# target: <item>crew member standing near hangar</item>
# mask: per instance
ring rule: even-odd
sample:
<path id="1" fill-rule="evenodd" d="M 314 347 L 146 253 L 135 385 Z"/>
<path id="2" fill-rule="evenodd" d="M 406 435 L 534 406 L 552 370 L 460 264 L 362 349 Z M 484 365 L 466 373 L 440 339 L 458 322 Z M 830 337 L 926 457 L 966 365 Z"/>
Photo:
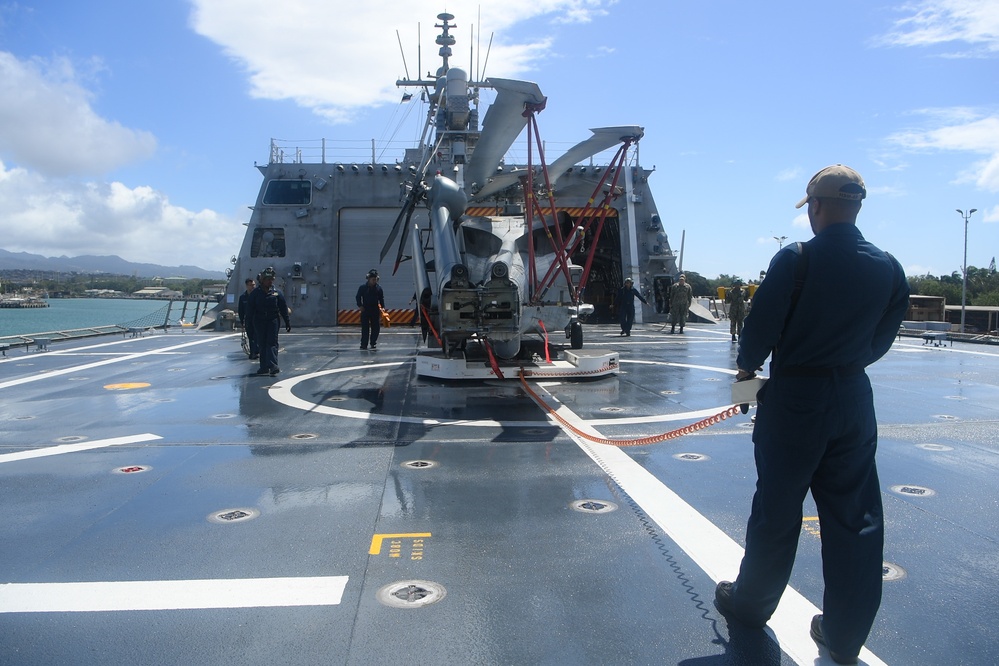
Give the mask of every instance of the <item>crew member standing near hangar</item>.
<path id="1" fill-rule="evenodd" d="M 371 269 L 367 274 L 365 283 L 360 286 L 356 295 L 357 306 L 360 310 L 361 336 L 360 349 L 364 350 L 368 348 L 370 340 L 370 349 L 375 349 L 380 330 L 380 323 L 381 309 L 385 306 L 383 290 L 378 283 L 379 275 L 377 269 Z"/>
<path id="2" fill-rule="evenodd" d="M 278 338 L 280 319 L 284 320 L 287 332 L 291 332 L 290 313 L 283 294 L 273 286 L 276 274 L 272 267 L 268 267 L 259 275 L 259 285 L 251 294 L 248 300 L 247 317 L 251 319 L 259 348 L 260 364 L 257 374 L 275 376 L 281 371 L 278 365 Z"/>
<path id="3" fill-rule="evenodd" d="M 647 304 L 648 302 L 633 285 L 633 280 L 627 277 L 624 281 L 624 285 L 619 291 L 617 301 L 618 312 L 622 336 L 630 336 L 632 327 L 635 319 L 635 305 L 634 300 L 636 296 L 642 303 Z"/>
<path id="4" fill-rule="evenodd" d="M 872 388 L 864 369 L 889 351 L 908 305 L 909 288 L 902 268 L 895 259 L 865 240 L 855 224 L 867 188 L 858 172 L 836 164 L 819 171 L 808 184 L 805 197 L 796 207 L 806 206 L 814 238 L 806 243 L 790 245 L 778 252 L 756 294 L 739 345 L 737 380 L 750 379 L 771 353 L 770 378 L 757 395 L 758 408 L 753 437 L 758 478 L 747 528 L 745 553 L 736 582 L 719 581 L 714 603 L 724 615 L 750 626 L 763 627 L 774 612 L 790 578 L 802 522 L 802 501 L 810 489 L 820 520 L 824 583 L 823 614 L 812 618 L 810 635 L 837 663 L 854 664 L 868 636 L 881 601 L 884 530 L 881 491 L 875 462 L 877 427 Z"/>
<path id="5" fill-rule="evenodd" d="M 681 274 L 677 282 L 671 287 L 670 300 L 671 334 L 675 332 L 678 323 L 682 335 L 688 312 L 693 299 L 691 286 L 686 283 L 685 275 Z"/>
<path id="6" fill-rule="evenodd" d="M 251 278 L 245 279 L 245 292 L 239 296 L 237 312 L 238 318 L 248 340 L 249 358 L 252 360 L 259 358 L 259 351 L 254 331 L 252 318 L 247 317 L 248 304 L 249 298 L 255 288 L 255 281 Z"/>
<path id="7" fill-rule="evenodd" d="M 741 336 L 745 317 L 746 317 L 746 304 L 747 294 L 743 288 L 741 280 L 735 280 L 726 295 L 725 299 L 729 304 L 728 314 L 730 322 L 730 331 L 732 338 L 732 342 L 736 342 L 739 336 Z"/>

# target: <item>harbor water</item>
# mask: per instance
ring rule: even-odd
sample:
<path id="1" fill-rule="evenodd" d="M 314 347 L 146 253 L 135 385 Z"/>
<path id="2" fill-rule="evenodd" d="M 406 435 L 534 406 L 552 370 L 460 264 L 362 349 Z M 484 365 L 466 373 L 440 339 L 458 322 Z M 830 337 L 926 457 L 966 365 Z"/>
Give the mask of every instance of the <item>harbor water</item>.
<path id="1" fill-rule="evenodd" d="M 49 308 L 9 309 L 0 309 L 0 337 L 113 325 L 129 325 L 139 321 L 143 326 L 154 314 L 162 313 L 156 324 L 163 324 L 169 302 L 164 300 L 126 299 L 49 299 Z M 181 304 L 175 303 L 171 311 L 171 320 L 176 321 L 181 317 Z M 193 301 L 189 306 L 187 316 L 192 318 L 194 311 Z"/>

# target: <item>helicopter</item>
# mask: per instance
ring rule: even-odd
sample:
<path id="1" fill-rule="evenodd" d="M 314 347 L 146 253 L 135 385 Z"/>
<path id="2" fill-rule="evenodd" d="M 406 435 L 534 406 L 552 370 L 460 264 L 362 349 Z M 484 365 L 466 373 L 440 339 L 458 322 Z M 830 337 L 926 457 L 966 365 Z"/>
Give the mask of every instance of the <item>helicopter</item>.
<path id="1" fill-rule="evenodd" d="M 482 346 L 494 373 L 502 376 L 499 361 L 524 360 L 536 353 L 527 341 L 536 335 L 549 362 L 548 348 L 551 336 L 563 333 L 573 351 L 583 348 L 582 318 L 594 309 L 582 299 L 600 233 L 613 199 L 622 194 L 621 179 L 628 149 L 644 135 L 641 126 L 622 126 L 591 129 L 592 136 L 569 149 L 551 164 L 547 164 L 536 118 L 548 102 L 535 82 L 493 77 L 472 83 L 463 69 L 449 66 L 451 14 L 440 14 L 442 33 L 437 39 L 444 62 L 433 79 L 396 81 L 399 86 L 421 86 L 431 102 L 423 134 L 435 139 L 423 142 L 418 165 L 404 186 L 403 204 L 379 255 L 382 262 L 396 246 L 393 275 L 404 261 L 412 261 L 421 315 L 431 333 L 426 340 L 439 359 L 464 359 L 471 344 Z M 555 204 L 556 183 L 576 162 L 617 145 L 618 151 L 582 212 L 573 216 Z M 528 131 L 528 158 L 526 168 L 505 170 L 501 159 L 526 127 Z M 480 88 L 492 89 L 496 93 L 479 130 L 477 104 Z"/>

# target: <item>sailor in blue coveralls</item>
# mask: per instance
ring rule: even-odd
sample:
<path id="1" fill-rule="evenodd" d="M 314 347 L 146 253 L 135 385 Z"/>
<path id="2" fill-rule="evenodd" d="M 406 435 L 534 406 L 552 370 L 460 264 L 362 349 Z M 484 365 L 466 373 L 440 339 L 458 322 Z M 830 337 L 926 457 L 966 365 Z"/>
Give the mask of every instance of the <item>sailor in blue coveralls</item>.
<path id="1" fill-rule="evenodd" d="M 827 648 L 836 663 L 854 663 L 868 636 L 881 601 L 884 532 L 881 493 L 875 461 L 877 428 L 872 389 L 864 369 L 889 351 L 908 306 L 909 288 L 902 268 L 895 259 L 865 240 L 855 224 L 867 188 L 858 172 L 836 164 L 814 175 L 798 208 L 806 204 L 814 238 L 800 246 L 792 244 L 778 252 L 756 294 L 739 343 L 737 379 L 749 379 L 771 353 L 770 378 L 758 395 L 758 408 L 753 438 L 758 479 L 747 529 L 745 553 L 736 582 L 720 581 L 714 598 L 721 613 L 751 626 L 763 626 L 774 612 L 791 575 L 802 521 L 802 502 L 810 489 L 819 513 L 824 584 L 823 613 L 812 618 L 811 638 Z M 799 262 L 803 262 L 804 272 L 795 272 Z"/>
<path id="2" fill-rule="evenodd" d="M 255 288 L 255 281 L 251 278 L 247 278 L 245 281 L 246 290 L 239 296 L 237 313 L 240 324 L 242 325 L 248 341 L 249 357 L 252 360 L 259 358 L 259 351 L 253 326 L 253 319 L 247 316 L 248 302 L 250 296 Z"/>
<path id="3" fill-rule="evenodd" d="M 289 311 L 283 294 L 272 286 L 276 275 L 273 268 L 269 267 L 260 273 L 259 285 L 250 295 L 247 305 L 247 317 L 252 320 L 260 354 L 260 366 L 257 374 L 274 376 L 280 372 L 278 364 L 278 338 L 280 319 L 284 320 L 287 333 L 291 331 Z"/>
<path id="4" fill-rule="evenodd" d="M 647 304 L 648 302 L 633 285 L 633 280 L 630 278 L 625 278 L 624 285 L 619 291 L 617 301 L 618 314 L 621 327 L 621 336 L 630 336 L 636 313 L 634 298 L 637 297 L 643 304 Z"/>
<path id="5" fill-rule="evenodd" d="M 361 335 L 360 350 L 368 349 L 369 341 L 371 349 L 376 349 L 380 328 L 381 308 L 384 308 L 384 292 L 378 283 L 379 275 L 377 269 L 371 269 L 367 275 L 366 282 L 360 286 L 356 295 L 357 306 L 361 311 L 360 317 Z"/>

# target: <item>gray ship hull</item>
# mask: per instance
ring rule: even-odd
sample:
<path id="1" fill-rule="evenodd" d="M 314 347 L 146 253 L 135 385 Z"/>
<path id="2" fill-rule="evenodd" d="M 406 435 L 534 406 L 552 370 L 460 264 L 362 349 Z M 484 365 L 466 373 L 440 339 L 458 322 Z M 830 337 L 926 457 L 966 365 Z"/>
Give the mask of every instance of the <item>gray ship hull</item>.
<path id="1" fill-rule="evenodd" d="M 413 372 L 418 328 L 384 330 L 377 352 L 359 352 L 356 329 L 302 329 L 281 337 L 280 376 L 259 378 L 239 346 L 239 335 L 189 332 L 57 343 L 47 352 L 12 350 L 0 363 L 0 503 L 0 664 L 362 664 L 413 661 L 429 664 L 831 664 L 808 637 L 808 621 L 821 604 L 820 532 L 809 502 L 790 588 L 766 631 L 730 626 L 711 605 L 715 582 L 735 576 L 755 481 L 749 412 L 664 443 L 622 447 L 593 443 L 594 436 L 629 442 L 689 425 L 727 408 L 735 352 L 726 332 L 691 324 L 682 338 L 640 325 L 626 341 L 611 327 L 590 327 L 589 344 L 620 352 L 622 374 L 597 380 L 530 381 L 529 386 L 563 418 L 555 422 L 514 379 L 451 383 L 419 378 Z M 999 552 L 999 445 L 995 406 L 999 392 L 999 352 L 973 344 L 939 348 L 904 338 L 871 370 L 881 426 L 879 461 L 887 524 L 885 600 L 863 657 L 866 663 L 984 664 L 999 652 L 993 589 Z"/>

